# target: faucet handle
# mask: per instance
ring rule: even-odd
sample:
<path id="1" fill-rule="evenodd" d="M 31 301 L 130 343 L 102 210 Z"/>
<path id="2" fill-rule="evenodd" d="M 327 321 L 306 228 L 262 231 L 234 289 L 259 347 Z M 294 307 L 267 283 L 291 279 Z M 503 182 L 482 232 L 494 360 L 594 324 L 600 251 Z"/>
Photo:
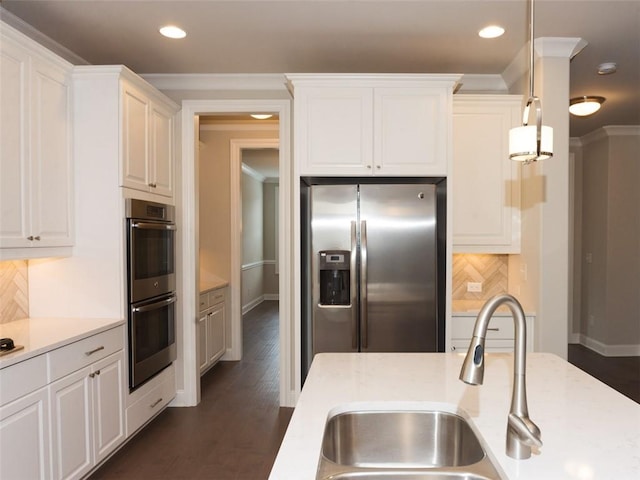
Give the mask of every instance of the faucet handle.
<path id="1" fill-rule="evenodd" d="M 541 435 L 541 431 L 537 425 L 527 417 L 521 417 L 511 412 L 508 416 L 508 426 L 517 436 L 519 441 L 525 445 L 532 447 L 540 448 L 542 446 Z"/>

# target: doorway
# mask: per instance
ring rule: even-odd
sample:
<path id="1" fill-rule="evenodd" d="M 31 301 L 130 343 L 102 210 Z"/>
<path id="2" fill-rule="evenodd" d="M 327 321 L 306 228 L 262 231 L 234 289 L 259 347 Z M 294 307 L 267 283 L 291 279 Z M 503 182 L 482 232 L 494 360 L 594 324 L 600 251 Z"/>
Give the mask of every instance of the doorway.
<path id="1" fill-rule="evenodd" d="M 291 226 L 289 192 L 291 182 L 289 145 L 290 141 L 290 100 L 243 101 L 239 100 L 203 100 L 199 101 L 184 101 L 182 115 L 182 155 L 178 178 L 179 188 L 177 200 L 183 226 L 181 251 L 183 269 L 182 298 L 192 300 L 183 302 L 182 309 L 183 319 L 195 318 L 197 306 L 200 250 L 199 239 L 194 233 L 199 232 L 199 192 L 198 137 L 200 118 L 209 115 L 248 114 L 256 111 L 272 112 L 278 116 L 279 122 L 277 135 L 280 141 L 278 153 L 280 185 L 278 200 L 279 221 L 278 226 L 279 239 L 277 263 L 280 273 L 278 281 L 280 292 L 291 291 L 291 274 L 283 265 L 288 263 L 284 257 L 292 252 L 292 239 L 283 232 L 291 232 Z M 200 392 L 199 374 L 195 354 L 196 331 L 192 321 L 183 321 L 179 341 L 182 346 L 182 378 L 178 380 L 178 404 L 195 405 L 199 402 Z M 231 300 L 230 317 L 239 321 L 232 322 L 230 346 L 227 359 L 242 355 L 241 338 L 241 293 L 239 289 L 241 282 L 241 223 L 238 228 L 230 228 L 230 265 L 237 266 L 229 269 L 230 296 Z M 296 388 L 292 384 L 290 372 L 291 360 L 292 300 L 280 296 L 279 340 L 280 360 L 280 405 L 285 406 L 293 405 Z M 241 153 L 248 139 L 237 139 L 229 144 L 231 162 L 236 162 L 237 168 L 229 167 L 229 186 L 240 185 L 241 175 Z M 240 218 L 240 187 L 229 193 L 230 197 L 229 212 L 230 220 Z M 248 147 L 266 148 L 255 144 Z"/>

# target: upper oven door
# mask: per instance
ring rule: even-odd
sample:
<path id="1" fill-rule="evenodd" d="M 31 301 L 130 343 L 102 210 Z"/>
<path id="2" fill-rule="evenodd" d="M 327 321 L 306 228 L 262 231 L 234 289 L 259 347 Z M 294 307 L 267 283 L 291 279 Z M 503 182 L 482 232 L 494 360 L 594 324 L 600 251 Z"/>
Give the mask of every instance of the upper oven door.
<path id="1" fill-rule="evenodd" d="M 130 297 L 131 303 L 175 291 L 175 240 L 176 228 L 174 224 L 161 222 L 141 221 L 133 219 L 128 219 L 128 240 L 129 246 L 128 250 Z"/>

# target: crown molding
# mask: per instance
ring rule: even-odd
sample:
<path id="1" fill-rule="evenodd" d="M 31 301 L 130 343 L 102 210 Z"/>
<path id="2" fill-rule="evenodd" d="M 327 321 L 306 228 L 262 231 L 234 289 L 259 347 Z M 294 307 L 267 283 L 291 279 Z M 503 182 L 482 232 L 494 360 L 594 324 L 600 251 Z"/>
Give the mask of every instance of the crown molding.
<path id="1" fill-rule="evenodd" d="M 242 172 L 257 180 L 257 181 L 261 183 L 265 181 L 267 177 L 263 175 L 259 172 L 254 169 L 243 163 L 242 164 Z"/>
<path id="2" fill-rule="evenodd" d="M 539 57 L 556 57 L 567 58 L 570 60 L 583 50 L 588 44 L 587 40 L 577 37 L 541 37 L 534 40 L 534 48 Z"/>
<path id="3" fill-rule="evenodd" d="M 0 20 L 8 26 L 19 32 L 59 56 L 73 65 L 91 65 L 88 61 L 52 39 L 9 11 L 0 6 Z"/>
<path id="4" fill-rule="evenodd" d="M 460 86 L 456 93 L 508 93 L 508 88 L 502 75 L 498 74 L 464 74 L 459 82 Z"/>
<path id="5" fill-rule="evenodd" d="M 580 137 L 581 146 L 585 146 L 594 142 L 618 136 L 640 136 L 640 126 L 636 125 L 624 126 L 626 125 L 615 125 L 611 126 L 606 126 L 599 128 L 594 131 Z"/>
<path id="6" fill-rule="evenodd" d="M 165 74 L 158 73 L 154 74 L 141 74 L 143 78 L 160 90 L 248 90 L 271 91 L 286 91 L 286 80 L 284 74 Z"/>
<path id="7" fill-rule="evenodd" d="M 581 38 L 573 37 L 542 37 L 534 40 L 534 50 L 538 57 L 559 57 L 571 59 L 581 51 L 588 45 L 587 41 Z M 529 46 L 527 42 L 520 50 L 511 62 L 502 73 L 502 76 L 508 89 L 511 90 L 514 85 L 527 73 L 529 66 Z"/>

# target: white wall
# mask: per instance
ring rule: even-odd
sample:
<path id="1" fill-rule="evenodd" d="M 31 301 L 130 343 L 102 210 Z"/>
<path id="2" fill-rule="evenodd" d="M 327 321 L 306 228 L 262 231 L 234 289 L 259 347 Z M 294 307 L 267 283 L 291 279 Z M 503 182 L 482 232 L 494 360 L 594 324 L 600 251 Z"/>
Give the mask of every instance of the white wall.
<path id="1" fill-rule="evenodd" d="M 241 189 L 242 201 L 242 303 L 243 313 L 258 305 L 264 299 L 263 268 L 264 254 L 263 250 L 264 238 L 263 211 L 263 181 L 243 172 Z"/>
<path id="2" fill-rule="evenodd" d="M 582 138 L 582 149 L 583 193 L 581 214 L 582 222 L 582 252 L 580 270 L 576 270 L 576 288 L 579 292 L 581 314 L 579 320 L 580 342 L 604 355 L 640 355 L 640 259 L 640 190 L 637 183 L 640 178 L 640 164 L 637 153 L 640 149 L 640 127 L 605 127 Z"/>

